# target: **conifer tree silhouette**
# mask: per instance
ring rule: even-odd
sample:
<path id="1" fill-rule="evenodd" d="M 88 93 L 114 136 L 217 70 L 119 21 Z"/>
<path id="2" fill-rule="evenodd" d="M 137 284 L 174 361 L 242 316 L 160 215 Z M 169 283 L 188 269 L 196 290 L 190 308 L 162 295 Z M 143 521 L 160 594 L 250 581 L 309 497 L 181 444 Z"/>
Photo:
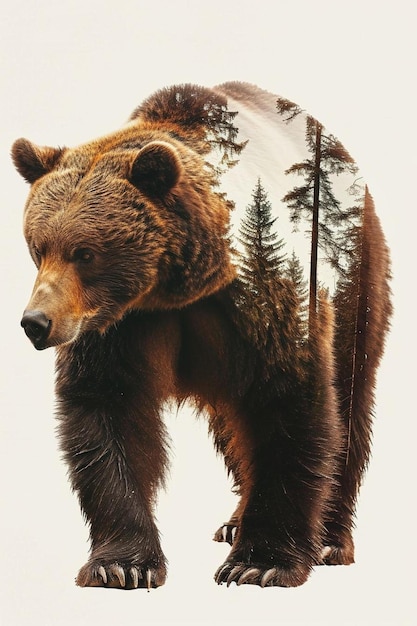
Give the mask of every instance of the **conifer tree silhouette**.
<path id="1" fill-rule="evenodd" d="M 272 229 L 277 219 L 272 217 L 271 204 L 259 178 L 252 195 L 252 203 L 247 206 L 244 218 L 241 223 L 239 240 L 245 251 L 241 258 L 239 273 L 244 295 L 244 305 L 251 323 L 258 347 L 265 350 L 264 354 L 271 350 L 271 359 L 280 362 L 282 369 L 292 369 L 291 359 L 294 359 L 294 350 L 302 335 L 299 307 L 300 306 L 295 284 L 286 275 L 287 256 L 283 251 L 284 243 Z"/>
<path id="2" fill-rule="evenodd" d="M 242 261 L 240 271 L 241 278 L 258 298 L 266 297 L 265 287 L 270 282 L 274 283 L 283 273 L 286 254 L 282 252 L 285 245 L 283 239 L 279 239 L 273 227 L 277 219 L 272 217 L 271 204 L 259 178 L 252 195 L 253 202 L 247 206 L 244 219 L 241 224 L 239 234 L 239 240 L 245 251 Z"/>
<path id="3" fill-rule="evenodd" d="M 324 133 L 324 126 L 312 117 L 306 115 L 306 144 L 311 157 L 288 168 L 285 173 L 304 177 L 303 184 L 295 187 L 284 196 L 283 201 L 287 203 L 290 210 L 290 219 L 296 229 L 304 217 L 311 225 L 310 283 L 309 281 L 309 321 L 316 315 L 317 305 L 318 281 L 317 273 L 319 248 L 323 250 L 327 259 L 334 268 L 341 269 L 341 257 L 343 253 L 340 232 L 347 217 L 333 191 L 331 177 L 346 172 L 355 173 L 357 168 L 353 160 L 338 139 L 332 135 Z M 287 124 L 304 112 L 299 106 L 285 99 L 277 99 L 277 110 Z"/>
<path id="4" fill-rule="evenodd" d="M 308 303 L 307 305 L 309 289 L 308 288 L 308 281 L 305 280 L 303 268 L 301 263 L 294 250 L 293 249 L 292 255 L 288 257 L 285 269 L 283 274 L 285 278 L 292 282 L 295 287 L 295 291 L 299 302 L 299 312 L 301 323 L 302 336 L 306 339 L 308 328 Z"/>

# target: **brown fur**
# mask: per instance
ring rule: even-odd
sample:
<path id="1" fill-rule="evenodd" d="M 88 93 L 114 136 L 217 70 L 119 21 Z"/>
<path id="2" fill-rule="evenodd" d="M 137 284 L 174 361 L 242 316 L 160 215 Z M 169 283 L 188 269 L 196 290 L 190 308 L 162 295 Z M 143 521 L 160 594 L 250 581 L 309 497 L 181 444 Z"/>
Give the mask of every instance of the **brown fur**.
<path id="1" fill-rule="evenodd" d="M 357 234 L 358 244 L 348 272 L 348 279 L 340 285 L 334 299 L 336 311 L 337 329 L 335 348 L 337 363 L 337 384 L 340 400 L 340 413 L 345 424 L 343 452 L 339 460 L 339 473 L 338 489 L 334 499 L 336 503 L 335 509 L 327 525 L 328 545 L 333 547 L 325 561 L 330 564 L 348 564 L 354 562 L 354 548 L 352 536 L 357 497 L 364 473 L 370 459 L 372 431 L 372 423 L 377 369 L 383 354 L 385 338 L 392 312 L 390 281 L 390 265 L 389 252 L 379 220 L 376 214 L 373 200 L 366 187 L 365 193 L 361 228 Z"/>
<path id="2" fill-rule="evenodd" d="M 254 328 L 245 305 L 249 296 L 236 276 L 227 239 L 230 203 L 216 191 L 218 174 L 203 160 L 213 142 L 231 157 L 234 132 L 224 94 L 194 86 L 182 86 L 160 91 L 140 106 L 124 129 L 74 149 L 41 148 L 23 139 L 16 141 L 12 154 L 17 169 L 32 185 L 25 211 L 25 236 L 39 272 L 22 324 L 37 349 L 57 346 L 57 389 L 61 441 L 72 483 L 90 526 L 92 556 L 76 578 L 79 585 L 129 588 L 159 586 L 165 582 L 166 565 L 153 515 L 156 492 L 164 479 L 167 464 L 166 439 L 160 411 L 165 401 L 191 398 L 208 417 L 211 433 L 241 496 L 239 507 L 225 526 L 232 551 L 215 576 L 217 582 L 296 586 L 305 582 L 313 565 L 321 561 L 328 521 L 337 487 L 343 433 L 334 386 L 333 321 L 331 306 L 323 297 L 317 323 L 308 345 L 301 344 L 297 328 L 282 312 L 298 305 L 285 280 L 271 298 L 271 306 L 263 326 Z M 214 535 L 217 540 L 225 539 L 222 528 Z M 237 83 L 227 87 L 236 92 Z"/>

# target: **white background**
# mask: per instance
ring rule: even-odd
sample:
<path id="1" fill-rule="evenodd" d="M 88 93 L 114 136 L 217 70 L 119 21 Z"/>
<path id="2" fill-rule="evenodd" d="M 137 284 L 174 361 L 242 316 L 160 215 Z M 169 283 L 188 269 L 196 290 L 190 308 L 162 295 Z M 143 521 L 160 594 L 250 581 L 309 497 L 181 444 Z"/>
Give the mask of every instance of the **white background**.
<path id="1" fill-rule="evenodd" d="M 0 25 L 1 117 L 1 355 L 1 496 L 0 625 L 175 624 L 383 624 L 402 625 L 416 623 L 415 594 L 415 422 L 415 362 L 415 307 L 416 151 L 415 34 L 412 2 L 341 1 L 192 0 L 60 0 L 7 0 L 2 5 Z M 166 586 L 152 592 L 79 589 L 73 583 L 76 573 L 87 557 L 87 533 L 74 495 L 70 491 L 54 435 L 53 352 L 36 353 L 18 325 L 35 276 L 21 233 L 21 215 L 28 188 L 10 164 L 9 151 L 12 141 L 21 135 L 41 144 L 74 145 L 120 127 L 138 103 L 158 88 L 178 82 L 195 82 L 210 86 L 228 80 L 247 80 L 299 103 L 338 136 L 357 161 L 372 191 L 393 255 L 395 317 L 379 379 L 372 462 L 360 498 L 356 536 L 356 564 L 350 567 L 318 568 L 303 587 L 296 589 L 216 586 L 211 576 L 228 553 L 225 546 L 211 542 L 212 533 L 230 512 L 233 503 L 225 473 L 208 440 L 204 422 L 196 422 L 189 411 L 167 418 L 173 438 L 173 466 L 168 493 L 161 497 L 158 517 L 170 568 Z"/>

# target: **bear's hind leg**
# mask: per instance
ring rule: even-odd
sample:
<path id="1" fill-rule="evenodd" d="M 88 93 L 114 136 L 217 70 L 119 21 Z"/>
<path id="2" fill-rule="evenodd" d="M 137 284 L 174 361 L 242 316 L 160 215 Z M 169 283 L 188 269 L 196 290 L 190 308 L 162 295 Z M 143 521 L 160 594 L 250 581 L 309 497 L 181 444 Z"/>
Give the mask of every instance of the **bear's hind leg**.
<path id="1" fill-rule="evenodd" d="M 228 473 L 233 477 L 234 487 L 234 492 L 238 495 L 242 496 L 242 486 L 245 482 L 243 475 L 248 473 L 247 463 L 241 458 L 241 451 L 246 449 L 247 443 L 245 435 L 243 431 L 234 432 L 233 424 L 236 422 L 236 418 L 234 408 L 220 402 L 217 409 L 213 403 L 205 407 L 209 417 L 209 429 L 213 436 L 216 449 L 222 454 Z M 214 534 L 213 540 L 220 543 L 224 543 L 233 544 L 245 506 L 244 498 L 240 497 L 239 503 L 229 520 L 221 525 Z"/>
<path id="2" fill-rule="evenodd" d="M 308 415 L 291 415 L 284 423 L 278 412 L 274 417 L 269 410 L 269 416 L 256 415 L 253 419 L 254 428 L 252 442 L 245 452 L 250 458 L 251 475 L 246 483 L 241 484 L 244 507 L 232 541 L 232 549 L 224 564 L 217 570 L 215 577 L 216 583 L 256 584 L 262 586 L 299 586 L 306 581 L 313 567 L 321 557 L 325 515 L 331 494 L 334 448 L 338 443 L 337 436 L 334 441 L 331 436 L 332 428 L 328 424 L 310 423 Z"/>
<path id="3" fill-rule="evenodd" d="M 325 534 L 323 542 L 324 545 L 319 564 L 332 565 L 349 565 L 354 563 L 354 543 L 352 535 L 352 531 L 354 524 L 354 499 L 352 499 L 352 504 L 350 507 L 348 497 L 343 501 L 340 496 L 337 490 L 333 503 L 333 509 L 328 518 L 325 525 Z"/>

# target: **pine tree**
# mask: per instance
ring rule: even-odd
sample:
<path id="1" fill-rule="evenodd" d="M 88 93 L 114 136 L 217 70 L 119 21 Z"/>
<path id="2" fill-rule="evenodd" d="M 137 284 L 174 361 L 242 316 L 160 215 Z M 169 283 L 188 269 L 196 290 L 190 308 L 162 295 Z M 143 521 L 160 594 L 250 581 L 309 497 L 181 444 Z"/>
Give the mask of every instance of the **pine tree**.
<path id="1" fill-rule="evenodd" d="M 333 135 L 324 133 L 324 127 L 311 116 L 306 116 L 306 144 L 311 157 L 302 162 L 293 164 L 285 173 L 304 177 L 303 184 L 295 187 L 283 197 L 290 210 L 290 219 L 297 229 L 303 217 L 311 224 L 311 244 L 309 296 L 309 319 L 312 320 L 316 313 L 318 285 L 317 273 L 319 248 L 323 250 L 330 264 L 337 269 L 342 269 L 342 260 L 345 253 L 343 242 L 344 238 L 340 236 L 341 229 L 348 218 L 347 214 L 342 210 L 340 202 L 333 193 L 331 176 L 346 172 L 355 173 L 357 169 L 355 163 L 343 146 Z M 301 108 L 287 100 L 279 99 L 277 103 L 278 112 L 282 115 L 287 124 L 303 112 Z"/>
<path id="2" fill-rule="evenodd" d="M 288 123 L 294 119 L 300 114 L 304 112 L 304 111 L 300 106 L 293 102 L 287 99 L 283 98 L 277 98 L 277 107 L 279 114 L 283 117 L 284 122 Z"/>
<path id="3" fill-rule="evenodd" d="M 240 277 L 243 294 L 241 305 L 245 309 L 252 328 L 250 333 L 255 339 L 258 349 L 262 350 L 265 363 L 278 363 L 282 371 L 291 372 L 295 366 L 297 346 L 301 337 L 301 324 L 299 314 L 299 302 L 294 283 L 285 276 L 286 256 L 283 252 L 284 243 L 272 229 L 277 219 L 272 217 L 271 204 L 259 179 L 252 195 L 253 201 L 247 208 L 240 230 L 240 242 L 244 250 L 241 260 Z"/>
<path id="4" fill-rule="evenodd" d="M 272 230 L 277 218 L 272 217 L 271 205 L 266 192 L 262 186 L 260 178 L 252 194 L 253 202 L 247 206 L 244 219 L 241 224 L 239 241 L 242 245 L 245 253 L 242 259 L 240 274 L 242 279 L 253 293 L 259 298 L 265 298 L 266 286 L 275 282 L 282 274 L 286 255 L 281 252 L 285 244 L 283 239 L 278 239 L 277 234 Z"/>
<path id="5" fill-rule="evenodd" d="M 283 275 L 287 279 L 294 285 L 299 305 L 299 313 L 301 324 L 301 332 L 303 337 L 306 337 L 308 326 L 308 307 L 307 303 L 308 293 L 308 283 L 305 279 L 302 265 L 294 250 L 293 250 L 292 255 L 287 259 L 287 263 Z"/>

